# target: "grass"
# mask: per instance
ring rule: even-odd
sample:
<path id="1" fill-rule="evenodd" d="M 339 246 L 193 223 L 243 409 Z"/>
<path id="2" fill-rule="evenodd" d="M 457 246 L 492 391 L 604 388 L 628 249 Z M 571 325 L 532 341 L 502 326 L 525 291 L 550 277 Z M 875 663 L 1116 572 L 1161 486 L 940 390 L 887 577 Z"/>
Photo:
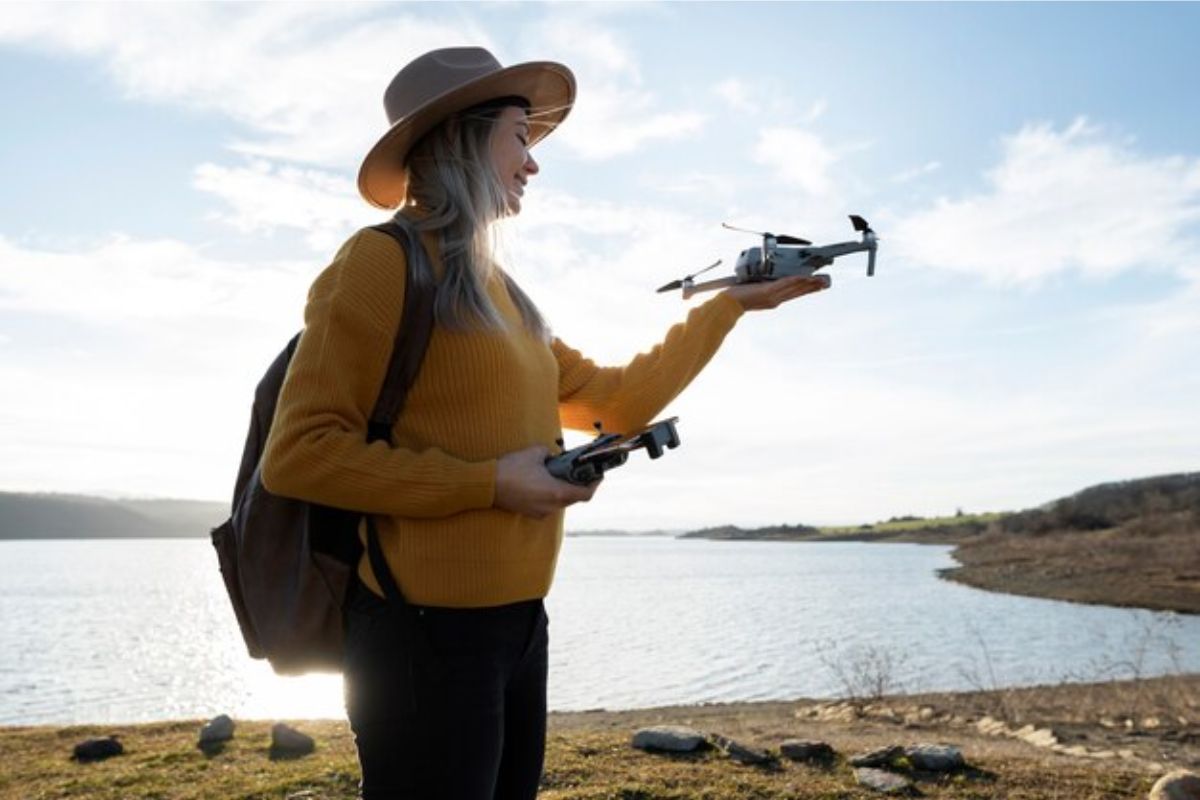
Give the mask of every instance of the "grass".
<path id="1" fill-rule="evenodd" d="M 0 798 L 30 800 L 69 798 L 182 800 L 190 798 L 348 800 L 356 797 L 358 773 L 351 739 L 345 723 L 318 721 L 295 723 L 319 740 L 317 753 L 300 759 L 272 761 L 268 756 L 269 722 L 240 723 L 237 736 L 221 754 L 206 756 L 194 747 L 199 721 L 120 726 L 126 754 L 101 762 L 79 765 L 68 758 L 72 745 L 80 739 L 113 731 L 113 727 L 12 729 L 2 733 L 0 752 L 6 767 L 0 782 Z M 615 731 L 552 733 L 548 740 L 547 765 L 539 798 L 546 800 L 734 800 L 788 798 L 799 800 L 866 798 L 877 796 L 856 786 L 850 767 L 843 760 L 826 767 L 781 762 L 769 767 L 740 766 L 715 749 L 696 755 L 648 754 L 629 747 L 629 734 Z M 1080 800 L 1128 798 L 1148 791 L 1152 779 L 1134 770 L 1099 772 L 1085 765 L 1058 767 L 1049 772 L 1033 761 L 1007 758 L 986 760 L 967 770 L 946 776 L 916 776 L 922 796 L 934 798 L 1029 798 L 1068 797 Z"/>
<path id="2" fill-rule="evenodd" d="M 911 517 L 894 519 L 869 524 L 840 526 L 827 526 L 819 529 L 821 537 L 860 536 L 867 535 L 873 538 L 893 538 L 916 534 L 922 534 L 936 538 L 938 534 L 945 533 L 950 535 L 946 542 L 957 541 L 960 531 L 971 530 L 980 530 L 1005 515 L 1001 512 L 982 513 L 928 518 Z"/>
<path id="3" fill-rule="evenodd" d="M 983 736 L 971 723 L 996 706 L 997 692 L 950 693 L 892 697 L 850 720 L 823 719 L 818 712 L 831 704 L 805 700 L 551 715 L 541 800 L 863 800 L 880 796 L 857 785 L 846 757 L 885 745 L 948 742 L 961 747 L 969 768 L 945 775 L 915 773 L 902 762 L 895 766 L 914 780 L 920 797 L 968 800 L 1032 800 L 1037 799 L 1106 800 L 1145 797 L 1158 774 L 1174 766 L 1200 767 L 1200 675 L 1086 685 L 1070 684 L 1005 691 L 1011 706 L 1021 708 L 1023 722 L 1054 727 L 1066 741 L 1098 749 L 1136 749 L 1136 757 L 1103 761 L 1064 755 L 1007 738 Z M 84 798 L 134 800 L 236 799 L 351 800 L 357 796 L 358 769 L 351 734 L 345 721 L 292 722 L 317 740 L 317 750 L 309 756 L 292 760 L 271 760 L 269 721 L 239 721 L 235 737 L 221 752 L 207 756 L 195 747 L 202 721 L 97 726 L 0 728 L 0 800 Z M 675 755 L 645 753 L 629 746 L 632 733 L 641 726 L 663 723 L 685 724 L 776 753 L 785 738 L 822 739 L 837 748 L 839 759 L 825 766 L 794 763 L 781 758 L 766 766 L 744 766 L 717 750 Z M 120 736 L 126 754 L 100 762 L 76 763 L 69 756 L 79 740 L 112 734 Z M 1139 719 L 1150 715 L 1162 720 L 1153 731 L 1118 722 L 1132 712 Z M 920 709 L 926 722 L 906 722 L 905 716 Z"/>

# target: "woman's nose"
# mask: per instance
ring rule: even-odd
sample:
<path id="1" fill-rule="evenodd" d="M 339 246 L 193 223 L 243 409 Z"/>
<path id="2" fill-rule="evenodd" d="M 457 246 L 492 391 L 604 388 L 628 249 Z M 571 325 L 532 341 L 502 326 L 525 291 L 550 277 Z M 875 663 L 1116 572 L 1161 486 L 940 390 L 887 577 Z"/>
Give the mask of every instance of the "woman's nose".
<path id="1" fill-rule="evenodd" d="M 524 166 L 524 171 L 532 176 L 536 174 L 541 170 L 538 164 L 531 154 L 527 154 L 526 160 Z"/>

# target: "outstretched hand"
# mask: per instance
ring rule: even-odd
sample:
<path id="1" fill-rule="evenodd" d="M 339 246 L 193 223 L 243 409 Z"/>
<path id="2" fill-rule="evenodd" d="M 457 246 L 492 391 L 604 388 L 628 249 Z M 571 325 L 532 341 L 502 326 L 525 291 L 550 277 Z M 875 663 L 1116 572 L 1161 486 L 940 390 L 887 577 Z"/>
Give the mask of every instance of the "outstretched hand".
<path id="1" fill-rule="evenodd" d="M 553 477 L 544 464 L 550 450 L 543 446 L 536 446 L 506 454 L 498 460 L 495 483 L 494 507 L 537 518 L 541 518 L 574 503 L 589 501 L 602 481 L 585 486 L 576 485 Z"/>
<path id="2" fill-rule="evenodd" d="M 832 285 L 829 275 L 815 275 L 813 276 L 794 276 L 773 281 L 739 284 L 724 290 L 725 294 L 738 301 L 746 311 L 773 309 L 784 303 L 802 296 L 827 289 Z"/>

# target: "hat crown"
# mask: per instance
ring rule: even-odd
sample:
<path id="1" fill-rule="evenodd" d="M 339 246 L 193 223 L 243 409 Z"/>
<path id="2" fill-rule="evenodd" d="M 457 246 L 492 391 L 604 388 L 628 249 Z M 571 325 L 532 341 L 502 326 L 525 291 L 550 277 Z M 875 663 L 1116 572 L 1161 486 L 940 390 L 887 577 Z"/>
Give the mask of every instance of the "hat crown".
<path id="1" fill-rule="evenodd" d="M 495 57 L 485 49 L 477 47 L 459 47 L 434 50 L 419 57 L 404 67 L 395 77 L 384 92 L 384 105 L 389 124 L 393 125 L 437 98 L 473 81 L 504 69 Z"/>

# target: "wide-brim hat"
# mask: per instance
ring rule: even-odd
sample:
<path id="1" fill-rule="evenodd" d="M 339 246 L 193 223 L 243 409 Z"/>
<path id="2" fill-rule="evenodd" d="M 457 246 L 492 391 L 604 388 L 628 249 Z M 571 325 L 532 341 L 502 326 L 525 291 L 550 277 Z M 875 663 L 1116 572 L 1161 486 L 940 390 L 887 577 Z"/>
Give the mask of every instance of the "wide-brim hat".
<path id="1" fill-rule="evenodd" d="M 522 98 L 529 102 L 530 146 L 548 135 L 569 113 L 575 97 L 575 80 L 572 72 L 562 64 L 547 61 L 527 62 L 504 68 L 490 52 L 477 46 L 434 50 L 419 57 L 401 69 L 389 85 L 383 98 L 390 127 L 369 152 L 360 167 L 358 185 L 361 196 L 376 207 L 390 209 L 399 206 L 404 198 L 407 178 L 404 161 L 410 149 L 418 140 L 450 115 L 489 101 L 510 96 Z"/>

